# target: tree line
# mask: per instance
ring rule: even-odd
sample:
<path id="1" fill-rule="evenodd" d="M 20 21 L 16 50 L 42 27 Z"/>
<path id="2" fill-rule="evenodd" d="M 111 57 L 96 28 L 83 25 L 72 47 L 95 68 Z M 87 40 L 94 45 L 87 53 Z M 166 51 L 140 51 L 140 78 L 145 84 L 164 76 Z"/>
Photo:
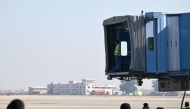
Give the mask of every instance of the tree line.
<path id="1" fill-rule="evenodd" d="M 120 91 L 121 91 L 126 94 L 135 93 L 133 92 L 137 91 L 137 85 L 138 87 L 137 82 L 136 80 L 125 81 L 127 80 L 121 80 L 121 84 L 119 85 Z M 154 91 L 158 91 L 158 80 L 152 80 L 152 87 Z"/>

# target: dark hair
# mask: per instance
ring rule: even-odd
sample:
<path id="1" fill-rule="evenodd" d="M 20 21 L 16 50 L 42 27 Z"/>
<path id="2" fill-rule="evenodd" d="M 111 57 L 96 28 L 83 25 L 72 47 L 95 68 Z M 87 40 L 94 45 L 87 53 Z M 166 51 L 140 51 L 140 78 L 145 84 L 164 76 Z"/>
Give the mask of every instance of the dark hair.
<path id="1" fill-rule="evenodd" d="M 189 102 L 185 102 L 185 107 L 189 106 Z"/>
<path id="2" fill-rule="evenodd" d="M 145 109 L 146 108 L 148 107 L 148 103 L 145 103 L 143 104 Z"/>
<path id="3" fill-rule="evenodd" d="M 131 109 L 130 104 L 126 103 L 122 103 L 124 104 L 121 104 L 120 109 Z"/>
<path id="4" fill-rule="evenodd" d="M 24 109 L 24 104 L 21 100 L 17 99 L 16 99 L 12 101 L 11 102 L 7 107 L 7 109 Z"/>

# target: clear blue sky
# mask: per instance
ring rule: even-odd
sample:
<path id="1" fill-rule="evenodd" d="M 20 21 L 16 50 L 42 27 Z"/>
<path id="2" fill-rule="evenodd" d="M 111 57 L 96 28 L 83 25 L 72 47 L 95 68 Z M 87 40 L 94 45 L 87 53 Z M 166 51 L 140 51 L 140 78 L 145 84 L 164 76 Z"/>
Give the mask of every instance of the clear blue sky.
<path id="1" fill-rule="evenodd" d="M 104 35 L 102 23 L 104 19 L 115 16 L 122 15 L 139 15 L 141 11 L 150 12 L 154 11 L 159 12 L 177 13 L 184 12 L 190 12 L 189 6 L 190 2 L 189 0 L 126 0 L 54 0 L 0 0 L 0 89 L 20 89 L 22 88 L 27 89 L 28 86 L 46 86 L 46 84 L 52 82 L 56 83 L 59 82 L 66 83 L 70 80 L 76 80 L 80 82 L 83 78 L 95 79 L 97 85 L 114 84 L 118 86 L 120 82 L 119 80 L 107 81 L 104 71 L 105 69 Z M 146 80 L 142 88 L 151 88 L 151 82 Z"/>

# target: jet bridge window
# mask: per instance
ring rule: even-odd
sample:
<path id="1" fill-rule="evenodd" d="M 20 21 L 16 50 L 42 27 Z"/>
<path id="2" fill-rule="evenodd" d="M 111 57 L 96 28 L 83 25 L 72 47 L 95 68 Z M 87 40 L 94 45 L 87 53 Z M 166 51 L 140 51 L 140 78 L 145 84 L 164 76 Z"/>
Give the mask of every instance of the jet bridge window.
<path id="1" fill-rule="evenodd" d="M 149 37 L 148 40 L 148 47 L 149 51 L 154 51 L 154 37 Z"/>
<path id="2" fill-rule="evenodd" d="M 127 56 L 127 42 L 125 41 L 121 41 L 121 56 Z"/>

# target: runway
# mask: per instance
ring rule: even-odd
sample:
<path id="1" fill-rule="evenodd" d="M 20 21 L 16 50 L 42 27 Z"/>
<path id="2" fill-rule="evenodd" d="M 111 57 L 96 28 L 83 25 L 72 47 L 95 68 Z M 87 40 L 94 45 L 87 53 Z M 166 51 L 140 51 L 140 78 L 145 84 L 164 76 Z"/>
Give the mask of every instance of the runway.
<path id="1" fill-rule="evenodd" d="M 0 95 L 0 109 L 6 109 L 7 104 L 12 100 L 17 98 L 23 100 L 25 104 L 26 109 L 119 109 L 120 105 L 125 102 L 128 103 L 130 103 L 132 109 L 142 109 L 143 103 L 148 102 L 151 109 L 157 109 L 155 108 L 160 106 L 165 108 L 163 109 L 179 109 L 181 105 L 182 96 L 178 97 L 177 96 L 173 97 L 168 97 L 144 96 L 91 96 L 65 95 L 14 95 L 12 96 Z M 190 97 L 186 97 L 184 101 L 190 101 Z"/>

